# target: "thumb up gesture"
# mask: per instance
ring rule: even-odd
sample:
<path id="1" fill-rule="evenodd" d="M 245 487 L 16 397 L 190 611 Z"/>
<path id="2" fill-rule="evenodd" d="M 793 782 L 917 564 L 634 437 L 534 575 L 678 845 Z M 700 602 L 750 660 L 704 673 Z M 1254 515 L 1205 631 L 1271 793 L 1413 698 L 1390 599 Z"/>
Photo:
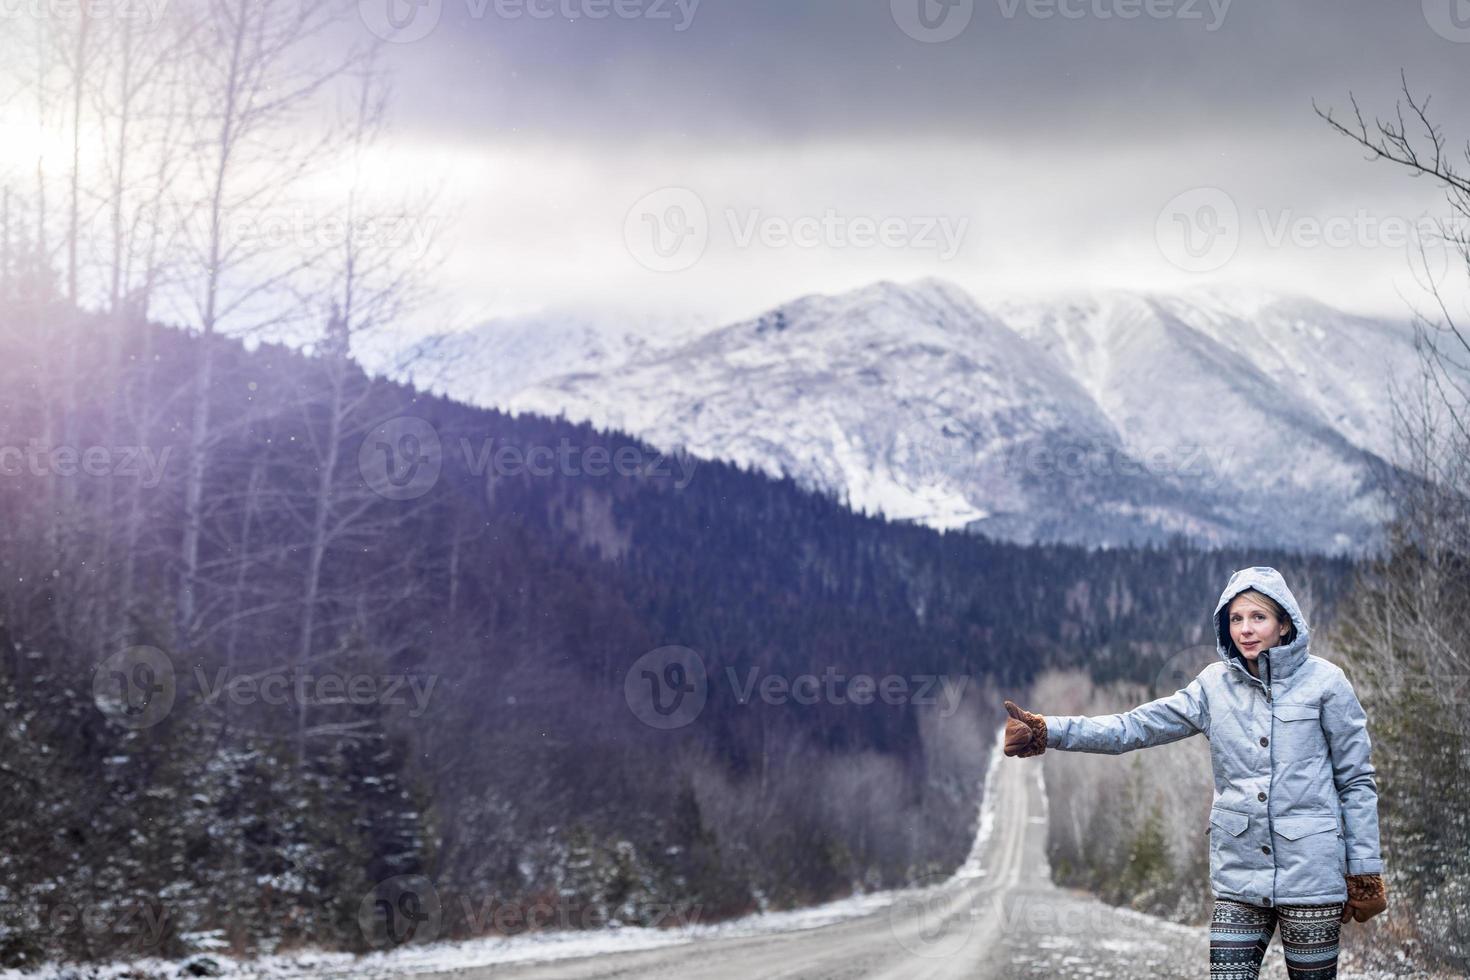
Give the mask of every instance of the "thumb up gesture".
<path id="1" fill-rule="evenodd" d="M 1039 755 L 1045 751 L 1047 743 L 1047 729 L 1044 719 L 1041 715 L 1028 712 L 1021 709 L 1010 700 L 1005 700 L 1004 705 L 1009 716 L 1006 724 L 1004 754 L 1011 757 L 1029 757 Z"/>

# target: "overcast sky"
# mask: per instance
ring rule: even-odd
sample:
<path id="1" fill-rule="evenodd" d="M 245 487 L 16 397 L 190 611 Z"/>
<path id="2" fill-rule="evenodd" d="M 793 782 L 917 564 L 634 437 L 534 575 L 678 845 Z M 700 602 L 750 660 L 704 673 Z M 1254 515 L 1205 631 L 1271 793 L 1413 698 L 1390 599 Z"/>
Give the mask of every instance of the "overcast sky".
<path id="1" fill-rule="evenodd" d="M 1470 5 L 1461 0 L 972 0 L 362 0 L 360 31 L 392 35 L 387 53 L 397 75 L 393 153 L 399 171 L 442 180 L 448 257 L 442 282 L 464 320 L 580 304 L 606 309 L 693 310 L 716 320 L 746 316 L 804 293 L 840 291 L 877 280 L 939 276 L 986 295 L 1113 287 L 1170 290 L 1208 283 L 1299 292 L 1365 313 L 1402 314 L 1413 287 L 1404 246 L 1420 219 L 1445 212 L 1438 190 L 1364 154 L 1313 115 L 1312 101 L 1344 111 L 1351 91 L 1370 113 L 1392 111 L 1402 68 L 1416 91 L 1435 93 L 1439 119 L 1461 146 L 1469 135 Z"/>

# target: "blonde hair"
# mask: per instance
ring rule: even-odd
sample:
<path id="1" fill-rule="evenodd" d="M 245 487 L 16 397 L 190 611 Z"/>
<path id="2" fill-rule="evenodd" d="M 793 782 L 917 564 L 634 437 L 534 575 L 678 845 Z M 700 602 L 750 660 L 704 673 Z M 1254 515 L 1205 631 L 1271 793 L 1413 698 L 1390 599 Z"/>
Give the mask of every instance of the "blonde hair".
<path id="1" fill-rule="evenodd" d="M 1260 607 L 1273 614 L 1277 620 L 1287 625 L 1287 632 L 1280 640 L 1281 645 L 1289 644 L 1296 639 L 1297 632 L 1294 620 L 1280 604 L 1275 599 L 1256 589 L 1250 588 L 1238 593 L 1227 607 L 1225 611 L 1228 619 L 1229 608 L 1234 605 L 1235 599 L 1245 598 L 1249 603 Z"/>

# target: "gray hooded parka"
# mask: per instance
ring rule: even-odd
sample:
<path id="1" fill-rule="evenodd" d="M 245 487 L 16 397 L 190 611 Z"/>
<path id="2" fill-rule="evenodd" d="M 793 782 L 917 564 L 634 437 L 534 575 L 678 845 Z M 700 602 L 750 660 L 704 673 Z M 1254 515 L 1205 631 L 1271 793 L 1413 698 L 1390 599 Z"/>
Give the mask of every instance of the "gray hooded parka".
<path id="1" fill-rule="evenodd" d="M 1214 616 L 1219 662 L 1211 664 L 1183 689 L 1123 713 L 1098 717 L 1046 715 L 1047 748 L 1113 754 L 1172 742 L 1203 732 L 1211 743 L 1215 789 L 1210 817 L 1210 883 L 1214 896 L 1261 906 L 1336 903 L 1348 898 L 1344 875 L 1381 873 L 1376 783 L 1365 714 L 1342 669 L 1308 652 L 1309 628 L 1294 597 L 1275 568 L 1256 566 L 1235 572 L 1220 597 Z M 1271 597 L 1287 611 L 1297 630 L 1292 642 L 1259 653 L 1260 679 L 1250 673 L 1230 638 L 1227 619 L 1230 600 L 1251 587 Z"/>

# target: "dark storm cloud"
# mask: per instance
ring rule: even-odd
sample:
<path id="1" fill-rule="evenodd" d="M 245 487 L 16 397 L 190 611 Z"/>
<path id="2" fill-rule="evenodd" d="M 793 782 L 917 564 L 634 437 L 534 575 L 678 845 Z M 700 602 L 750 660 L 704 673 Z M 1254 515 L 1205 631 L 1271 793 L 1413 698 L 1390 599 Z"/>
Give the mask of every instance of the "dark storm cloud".
<path id="1" fill-rule="evenodd" d="M 1466 0 L 407 0 L 361 0 L 355 38 L 386 34 L 397 82 L 392 143 L 415 178 L 435 172 L 460 204 L 451 210 L 457 237 L 444 273 L 455 296 L 478 309 L 520 313 L 578 301 L 590 307 L 693 309 L 723 319 L 748 315 L 807 292 L 838 292 L 877 280 L 938 275 L 974 291 L 1119 288 L 1173 290 L 1201 283 L 1302 293 L 1365 313 L 1402 311 L 1407 255 L 1378 232 L 1442 210 L 1443 194 L 1387 165 L 1372 162 L 1312 114 L 1312 101 L 1346 112 L 1353 91 L 1370 116 L 1392 112 L 1403 68 L 1417 94 L 1435 93 L 1436 117 L 1455 141 L 1464 138 L 1462 89 L 1470 61 L 1470 19 L 1456 17 Z M 946 218 L 969 229 L 962 250 L 950 259 L 913 247 L 860 248 L 825 239 L 809 247 L 738 234 L 753 221 L 801 229 L 832 216 L 841 224 Z M 655 270 L 642 259 L 647 229 L 672 216 L 706 248 L 681 272 Z M 1199 240 L 1227 245 L 1201 265 L 1192 251 Z M 1340 243 L 1322 229 L 1353 229 Z"/>
<path id="2" fill-rule="evenodd" d="M 930 44 L 912 37 L 918 3 L 928 4 L 929 24 L 943 23 L 939 0 L 494 0 L 418 0 L 435 23 L 422 40 L 390 46 L 400 70 L 400 118 L 411 127 L 453 131 L 464 136 L 516 133 L 562 140 L 711 139 L 737 142 L 915 135 L 1059 140 L 1074 132 L 1095 139 L 1164 139 L 1180 131 L 1291 127 L 1310 120 L 1310 100 L 1345 106 L 1348 89 L 1390 101 L 1400 67 L 1425 90 L 1445 91 L 1462 84 L 1470 59 L 1470 28 L 1452 19 L 1458 0 L 1317 0 L 1275 4 L 1257 0 L 974 0 L 950 0 L 949 17 L 970 19 L 954 39 Z M 412 0 L 364 0 L 369 21 L 375 5 L 404 5 Z"/>

